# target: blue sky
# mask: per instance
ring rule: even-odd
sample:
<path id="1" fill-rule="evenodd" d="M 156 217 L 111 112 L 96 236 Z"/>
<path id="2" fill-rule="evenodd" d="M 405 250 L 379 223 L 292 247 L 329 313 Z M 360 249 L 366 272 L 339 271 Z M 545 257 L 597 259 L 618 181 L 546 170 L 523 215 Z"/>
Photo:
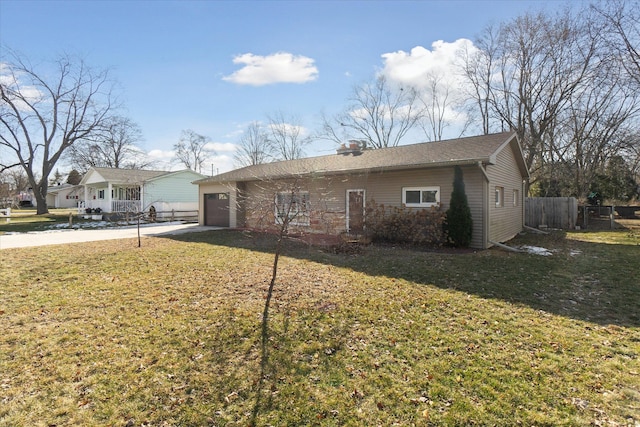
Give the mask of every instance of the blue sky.
<path id="1" fill-rule="evenodd" d="M 352 87 L 370 79 L 380 70 L 403 72 L 409 68 L 446 60 L 446 52 L 459 39 L 473 39 L 487 24 L 503 22 L 527 11 L 559 9 L 566 3 L 557 1 L 212 1 L 58 1 L 0 0 L 0 43 L 24 55 L 35 62 L 48 60 L 63 52 L 80 55 L 92 66 L 111 69 L 121 88 L 127 115 L 141 126 L 145 139 L 140 146 L 160 161 L 167 160 L 183 129 L 191 129 L 212 139 L 217 154 L 210 161 L 220 173 L 233 168 L 233 150 L 243 129 L 252 121 L 265 121 L 268 114 L 296 115 L 309 132 L 319 128 L 321 113 L 334 114 L 345 107 Z M 335 151 L 335 144 L 320 141 L 307 150 L 308 155 L 326 154 Z"/>

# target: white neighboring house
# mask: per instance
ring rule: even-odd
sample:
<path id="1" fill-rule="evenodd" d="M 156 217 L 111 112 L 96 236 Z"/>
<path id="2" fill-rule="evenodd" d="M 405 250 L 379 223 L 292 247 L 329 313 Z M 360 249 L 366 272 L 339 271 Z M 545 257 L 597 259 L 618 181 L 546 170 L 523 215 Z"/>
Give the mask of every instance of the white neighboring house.
<path id="1" fill-rule="evenodd" d="M 157 212 L 182 211 L 198 211 L 198 186 L 191 183 L 206 176 L 188 169 L 177 171 L 162 171 L 92 167 L 84 176 L 79 185 L 83 187 L 81 191 L 79 208 L 86 209 L 99 209 L 104 213 L 147 212 L 152 205 Z"/>
<path id="2" fill-rule="evenodd" d="M 66 183 L 57 183 L 59 184 L 49 186 L 46 199 L 48 208 L 75 208 L 82 199 L 83 195 L 83 187 L 79 185 L 73 185 Z M 34 205 L 35 203 L 35 197 L 34 199 Z"/>

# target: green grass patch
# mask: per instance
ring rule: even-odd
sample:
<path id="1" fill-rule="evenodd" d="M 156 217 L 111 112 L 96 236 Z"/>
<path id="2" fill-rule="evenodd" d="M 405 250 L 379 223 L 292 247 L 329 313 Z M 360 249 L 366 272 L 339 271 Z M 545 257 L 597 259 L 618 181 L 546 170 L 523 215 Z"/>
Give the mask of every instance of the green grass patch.
<path id="1" fill-rule="evenodd" d="M 9 232 L 19 232 L 42 231 L 50 229 L 58 224 L 69 224 L 69 214 L 72 214 L 74 224 L 86 222 L 77 216 L 77 209 L 50 209 L 49 214 L 37 215 L 35 209 L 12 209 L 10 220 L 8 222 L 6 216 L 0 215 L 0 235 Z"/>
<path id="2" fill-rule="evenodd" d="M 640 421 L 640 287 L 637 277 L 640 248 L 616 234 L 591 243 L 576 235 L 522 236 L 510 244 L 546 247 L 551 256 L 493 250 L 474 252 L 430 252 L 390 246 L 371 246 L 349 256 L 291 243 L 282 260 L 271 312 L 269 354 L 264 381 L 260 389 L 260 321 L 273 258 L 271 238 L 226 231 L 179 235 L 173 239 L 145 238 L 140 249 L 134 239 L 38 248 L 3 250 L 0 264 L 0 425 L 7 425 L 137 425 L 397 425 L 634 425 Z"/>
<path id="3" fill-rule="evenodd" d="M 567 237 L 572 240 L 597 243 L 610 244 L 633 245 L 640 245 L 640 228 L 636 227 L 637 228 L 620 229 L 609 231 L 603 231 L 595 233 L 589 232 L 570 232 Z"/>

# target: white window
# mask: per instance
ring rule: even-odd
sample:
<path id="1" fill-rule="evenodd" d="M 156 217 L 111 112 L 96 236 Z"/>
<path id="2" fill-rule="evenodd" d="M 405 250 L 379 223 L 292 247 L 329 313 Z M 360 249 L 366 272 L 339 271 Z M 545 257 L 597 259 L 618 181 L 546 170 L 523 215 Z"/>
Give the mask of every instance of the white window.
<path id="1" fill-rule="evenodd" d="M 497 187 L 499 186 L 495 187 L 495 206 L 498 207 L 503 207 L 504 205 L 504 188 L 502 187 Z"/>
<path id="2" fill-rule="evenodd" d="M 519 205 L 519 190 L 515 189 L 513 191 L 513 206 L 516 207 Z"/>
<path id="3" fill-rule="evenodd" d="M 105 197 L 105 191 L 103 188 L 102 190 L 98 190 L 98 199 L 104 199 Z"/>
<path id="4" fill-rule="evenodd" d="M 293 225 L 309 225 L 310 221 L 310 213 L 309 192 L 298 192 L 294 193 L 284 192 L 277 193 L 275 203 L 275 213 L 276 223 L 283 224 L 284 219 L 288 217 L 289 223 Z"/>
<path id="5" fill-rule="evenodd" d="M 437 187 L 404 187 L 402 190 L 402 203 L 408 207 L 429 207 L 438 205 L 440 202 L 440 187 Z"/>

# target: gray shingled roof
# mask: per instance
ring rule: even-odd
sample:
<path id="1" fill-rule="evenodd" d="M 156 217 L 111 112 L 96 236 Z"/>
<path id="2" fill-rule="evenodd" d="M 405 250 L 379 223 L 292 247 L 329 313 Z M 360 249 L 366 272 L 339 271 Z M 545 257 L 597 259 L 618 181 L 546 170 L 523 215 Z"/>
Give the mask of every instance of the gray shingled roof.
<path id="1" fill-rule="evenodd" d="M 494 163 L 498 152 L 515 138 L 515 131 L 494 134 L 462 138 L 444 141 L 423 143 L 371 150 L 364 150 L 359 154 L 337 154 L 249 166 L 197 181 L 194 183 L 250 181 L 260 179 L 319 174 L 323 175 L 353 173 L 361 171 L 370 171 L 393 170 L 475 163 L 480 162 L 487 164 Z"/>

